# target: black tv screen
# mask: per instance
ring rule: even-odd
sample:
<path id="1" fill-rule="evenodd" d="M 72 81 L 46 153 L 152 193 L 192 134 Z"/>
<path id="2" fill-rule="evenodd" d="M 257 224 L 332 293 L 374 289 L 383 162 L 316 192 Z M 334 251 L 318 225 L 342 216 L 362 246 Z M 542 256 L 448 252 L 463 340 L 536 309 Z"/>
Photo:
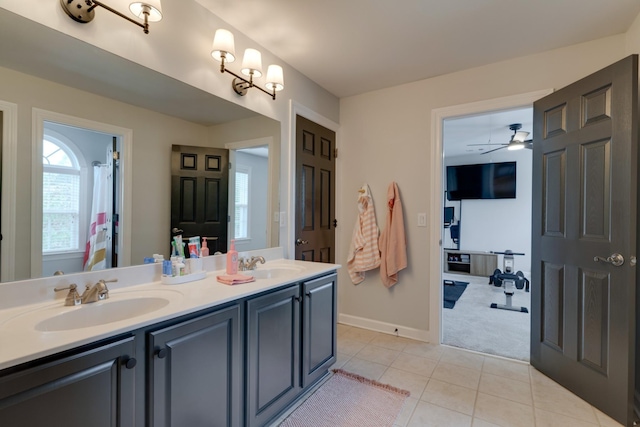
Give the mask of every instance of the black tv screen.
<path id="1" fill-rule="evenodd" d="M 501 163 L 495 163 L 449 166 L 447 168 L 447 200 L 453 200 L 478 199 L 495 199 L 516 198 L 516 162 L 505 162 Z"/>

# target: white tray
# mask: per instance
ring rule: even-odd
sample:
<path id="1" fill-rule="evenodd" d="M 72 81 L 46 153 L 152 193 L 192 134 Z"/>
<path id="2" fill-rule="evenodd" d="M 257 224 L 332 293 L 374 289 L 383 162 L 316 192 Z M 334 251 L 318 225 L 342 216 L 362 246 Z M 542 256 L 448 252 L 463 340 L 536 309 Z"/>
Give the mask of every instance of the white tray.
<path id="1" fill-rule="evenodd" d="M 170 285 L 180 284 L 198 280 L 204 279 L 207 273 L 205 270 L 193 273 L 181 276 L 169 277 L 171 276 L 161 276 L 161 281 L 163 284 Z"/>

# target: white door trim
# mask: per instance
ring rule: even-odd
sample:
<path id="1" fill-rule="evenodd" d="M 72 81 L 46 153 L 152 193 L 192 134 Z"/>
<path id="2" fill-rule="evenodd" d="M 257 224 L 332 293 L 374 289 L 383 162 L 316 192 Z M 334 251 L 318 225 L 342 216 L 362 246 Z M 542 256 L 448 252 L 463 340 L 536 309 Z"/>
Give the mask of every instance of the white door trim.
<path id="1" fill-rule="evenodd" d="M 44 131 L 44 122 L 48 121 L 120 136 L 122 140 L 121 154 L 119 166 L 120 180 L 120 200 L 118 204 L 121 208 L 118 226 L 118 267 L 131 266 L 131 203 L 132 173 L 131 168 L 133 131 L 129 129 L 41 109 L 33 108 L 32 117 L 32 153 L 42 153 L 42 143 Z M 36 155 L 32 155 L 32 165 L 31 246 L 31 278 L 37 278 L 42 276 L 42 232 L 33 232 L 42 228 L 42 158 Z"/>
<path id="2" fill-rule="evenodd" d="M 320 125 L 336 133 L 336 149 L 339 141 L 339 124 L 331 120 L 293 100 L 290 100 L 289 129 L 288 146 L 282 154 L 281 165 L 286 166 L 287 173 L 283 173 L 281 177 L 281 190 L 286 196 L 287 204 L 284 211 L 289 220 L 284 219 L 280 221 L 287 223 L 286 231 L 280 234 L 280 244 L 283 248 L 285 253 L 284 256 L 291 259 L 295 258 L 295 234 L 296 168 L 296 116 L 299 115 Z M 336 185 L 335 201 L 340 199 L 340 186 Z M 336 177 L 340 175 L 339 170 L 339 161 L 336 157 Z M 336 204 L 335 218 L 340 217 L 339 209 L 340 205 Z M 336 242 L 339 241 L 339 233 L 340 228 L 336 228 Z M 338 247 L 336 245 L 336 259 L 339 259 Z"/>
<path id="3" fill-rule="evenodd" d="M 1 217 L 0 229 L 2 233 L 0 256 L 0 282 L 15 281 L 15 256 L 16 234 L 16 197 L 17 181 L 16 176 L 17 172 L 18 108 L 17 104 L 0 101 L 0 111 L 2 111 L 2 162 Z"/>
<path id="4" fill-rule="evenodd" d="M 430 270 L 428 283 L 437 284 L 442 283 L 442 262 L 441 243 L 443 236 L 443 212 L 442 189 L 444 180 L 443 173 L 444 154 L 443 149 L 443 123 L 445 119 L 495 111 L 512 109 L 530 106 L 537 100 L 553 92 L 552 88 L 537 91 L 463 104 L 440 108 L 432 110 L 431 119 L 431 150 L 430 154 L 431 184 L 430 188 L 431 194 L 430 200 L 434 201 L 429 223 L 429 260 Z M 436 343 L 441 343 L 442 337 L 442 326 L 441 322 L 442 310 L 442 286 L 435 285 L 430 287 L 429 296 L 429 321 L 428 330 L 429 342 Z"/>

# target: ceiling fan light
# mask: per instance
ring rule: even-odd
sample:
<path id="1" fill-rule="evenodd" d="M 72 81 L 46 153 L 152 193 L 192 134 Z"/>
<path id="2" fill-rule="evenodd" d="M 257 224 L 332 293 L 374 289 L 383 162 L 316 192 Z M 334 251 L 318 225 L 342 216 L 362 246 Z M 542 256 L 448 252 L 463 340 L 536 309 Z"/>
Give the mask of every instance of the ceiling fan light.
<path id="1" fill-rule="evenodd" d="M 525 145 L 523 141 L 511 140 L 513 141 L 509 143 L 507 147 L 508 150 L 513 151 L 523 149 L 525 148 Z"/>

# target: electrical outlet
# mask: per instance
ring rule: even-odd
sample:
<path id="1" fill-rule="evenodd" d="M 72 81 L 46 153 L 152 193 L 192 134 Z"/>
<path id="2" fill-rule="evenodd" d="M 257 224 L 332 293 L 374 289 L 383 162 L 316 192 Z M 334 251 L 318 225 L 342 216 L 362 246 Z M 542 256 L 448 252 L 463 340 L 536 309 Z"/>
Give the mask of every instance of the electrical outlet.
<path id="1" fill-rule="evenodd" d="M 427 220 L 426 213 L 418 213 L 417 225 L 420 227 L 426 227 L 427 223 Z"/>
<path id="2" fill-rule="evenodd" d="M 282 227 L 286 226 L 286 212 L 282 211 L 279 216 L 280 227 Z"/>

